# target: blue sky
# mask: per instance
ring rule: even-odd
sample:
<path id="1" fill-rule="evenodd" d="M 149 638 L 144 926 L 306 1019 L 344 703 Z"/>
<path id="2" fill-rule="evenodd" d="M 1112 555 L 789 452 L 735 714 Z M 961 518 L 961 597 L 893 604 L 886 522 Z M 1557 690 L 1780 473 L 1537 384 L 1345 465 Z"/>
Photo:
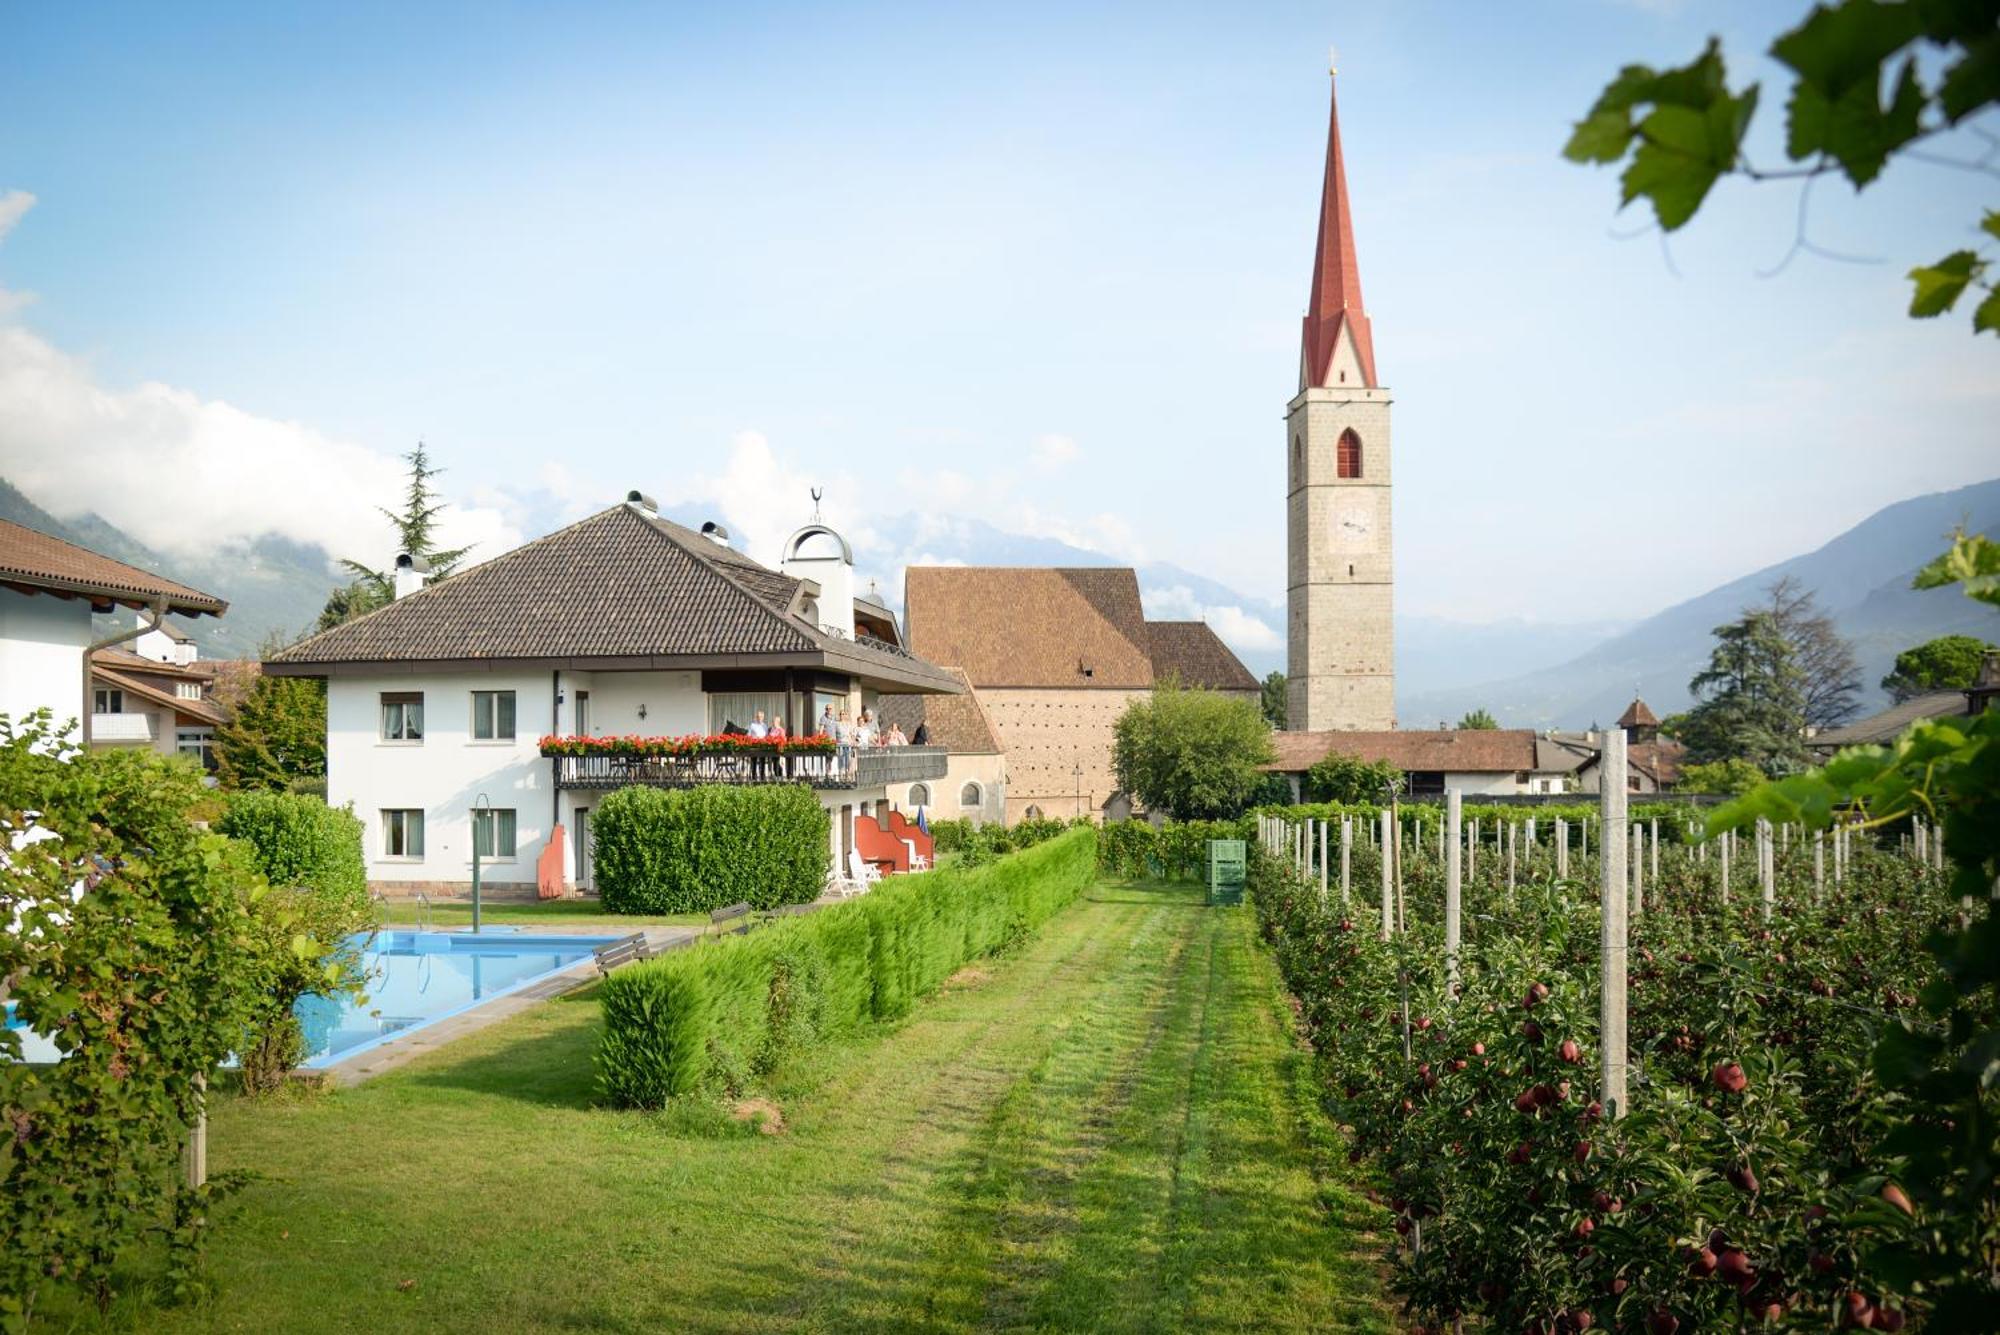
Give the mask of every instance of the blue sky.
<path id="1" fill-rule="evenodd" d="M 1283 406 L 1294 387 L 1326 125 L 1326 46 L 1340 44 L 1342 125 L 1380 374 L 1394 391 L 1400 607 L 1471 620 L 1635 616 L 1823 540 L 1891 500 L 2000 473 L 2000 342 L 1972 339 L 1963 320 L 1908 322 L 1903 270 L 1966 242 L 1981 205 L 1999 204 L 1992 177 L 1907 163 L 1862 196 L 1824 181 L 1808 216 L 1815 241 L 1878 263 L 1801 258 L 1767 278 L 1793 237 L 1799 187 L 1728 185 L 1668 247 L 1616 203 L 1615 177 L 1560 160 L 1566 129 L 1623 61 L 1681 62 L 1719 32 L 1742 79 L 1767 80 L 1757 156 L 1779 160 L 1776 69 L 1756 56 L 1799 5 L 1476 3 L 1459 4 L 658 6 L 12 6 L 0 11 L 0 200 L 20 191 L 0 227 L 0 470 L 59 511 L 93 507 L 166 547 L 248 537 L 262 524 L 330 544 L 374 541 L 365 510 L 394 481 L 390 456 L 422 435 L 448 469 L 446 488 L 487 550 L 639 487 L 715 508 L 759 544 L 803 517 L 808 482 L 827 484 L 831 516 L 864 534 L 870 516 L 933 510 L 1184 566 L 1262 598 L 1283 596 Z"/>

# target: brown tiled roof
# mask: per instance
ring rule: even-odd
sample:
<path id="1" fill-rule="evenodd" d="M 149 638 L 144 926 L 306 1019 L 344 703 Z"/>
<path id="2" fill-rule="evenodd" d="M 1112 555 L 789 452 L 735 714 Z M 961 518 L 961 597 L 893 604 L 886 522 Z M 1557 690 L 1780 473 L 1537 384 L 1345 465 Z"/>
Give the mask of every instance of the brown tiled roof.
<path id="1" fill-rule="evenodd" d="M 1965 690 L 1952 689 L 1919 694 L 1861 720 L 1817 733 L 1806 744 L 1812 750 L 1831 751 L 1847 746 L 1890 743 L 1917 722 L 1929 719 L 1963 717 L 1970 710 Z"/>
<path id="2" fill-rule="evenodd" d="M 830 636 L 788 613 L 800 583 L 677 524 L 622 503 L 294 645 L 273 656 L 268 666 L 280 670 L 314 665 L 680 657 L 792 656 L 924 688 L 951 689 L 950 679 L 933 665 Z"/>
<path id="3" fill-rule="evenodd" d="M 1370 762 L 1387 761 L 1402 771 L 1494 773 L 1536 770 L 1536 736 L 1533 730 L 1434 730 L 1276 732 L 1272 737 L 1276 760 L 1263 768 L 1278 772 L 1302 772 L 1334 752 Z"/>
<path id="4" fill-rule="evenodd" d="M 1660 721 L 1642 699 L 1636 697 L 1617 721 L 1619 727 L 1627 729 L 1646 727 L 1658 727 Z"/>
<path id="5" fill-rule="evenodd" d="M 1628 764 L 1652 776 L 1658 786 L 1664 788 L 1672 786 L 1678 779 L 1680 765 L 1685 756 L 1686 748 L 1680 743 L 1671 739 L 1663 738 L 1645 742 L 1634 742 L 1628 745 Z"/>
<path id="6" fill-rule="evenodd" d="M 961 695 L 882 694 L 878 698 L 879 712 L 883 725 L 896 724 L 913 741 L 918 725 L 928 725 L 927 742 L 932 745 L 942 746 L 956 754 L 1000 754 L 1003 749 L 1000 737 L 962 669 L 946 668 L 965 690 Z"/>
<path id="7" fill-rule="evenodd" d="M 207 614 L 219 616 L 228 609 L 224 600 L 19 524 L 0 519 L 0 583 L 88 598 L 100 612 L 118 604 L 142 608 L 163 599 L 169 612 L 189 616 Z"/>
<path id="8" fill-rule="evenodd" d="M 92 661 L 125 672 L 152 673 L 195 680 L 206 680 L 216 676 L 215 662 L 200 660 L 184 665 L 152 659 L 120 647 L 111 647 L 94 651 Z"/>
<path id="9" fill-rule="evenodd" d="M 211 701 L 183 699 L 138 679 L 96 663 L 93 667 L 92 676 L 93 682 L 101 682 L 207 724 L 215 725 L 225 721 L 217 708 Z"/>
<path id="10" fill-rule="evenodd" d="M 905 571 L 905 621 L 911 650 L 930 661 L 960 664 L 975 687 L 1035 687 L 1146 688 L 1154 684 L 1151 647 L 1135 573 L 1131 568 L 911 567 Z"/>
<path id="11" fill-rule="evenodd" d="M 1174 678 L 1183 686 L 1223 691 L 1259 691 L 1259 682 L 1207 624 L 1200 621 L 1152 621 L 1147 624 L 1155 680 Z"/>

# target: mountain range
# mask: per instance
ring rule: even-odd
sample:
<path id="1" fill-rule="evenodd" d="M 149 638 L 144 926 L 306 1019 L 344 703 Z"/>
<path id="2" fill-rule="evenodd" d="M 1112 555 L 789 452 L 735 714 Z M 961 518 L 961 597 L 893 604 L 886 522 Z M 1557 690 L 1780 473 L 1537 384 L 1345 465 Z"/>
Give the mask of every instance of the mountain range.
<path id="1" fill-rule="evenodd" d="M 1687 707 L 1687 682 L 1706 661 L 1712 632 L 1788 574 L 1812 591 L 1855 647 L 1864 675 L 1866 708 L 1885 702 L 1875 686 L 1900 650 L 1938 635 L 1962 632 L 2000 641 L 2000 618 L 1955 590 L 1913 591 L 1908 582 L 1958 525 L 2000 537 L 2000 479 L 1891 504 L 1816 550 L 1742 577 L 1635 623 L 1508 621 L 1480 624 L 1411 616 L 1397 617 L 1398 715 L 1404 727 L 1427 727 L 1484 707 L 1509 726 L 1579 727 L 1616 718 L 1637 691 L 1662 715 Z M 217 594 L 232 603 L 228 617 L 187 625 L 205 657 L 253 657 L 271 640 L 289 640 L 313 624 L 330 590 L 342 581 L 327 551 L 273 534 L 193 559 L 165 558 L 94 513 L 60 519 L 0 478 L 0 516 Z M 890 606 L 901 606 L 901 567 L 907 563 L 1098 566 L 1124 563 L 1056 539 L 1007 532 L 976 518 L 909 514 L 875 518 L 857 561 L 859 575 Z M 1285 609 L 1165 561 L 1136 567 L 1147 614 L 1154 619 L 1206 619 L 1257 675 L 1283 668 Z M 695 528 L 705 515 L 668 513 Z"/>

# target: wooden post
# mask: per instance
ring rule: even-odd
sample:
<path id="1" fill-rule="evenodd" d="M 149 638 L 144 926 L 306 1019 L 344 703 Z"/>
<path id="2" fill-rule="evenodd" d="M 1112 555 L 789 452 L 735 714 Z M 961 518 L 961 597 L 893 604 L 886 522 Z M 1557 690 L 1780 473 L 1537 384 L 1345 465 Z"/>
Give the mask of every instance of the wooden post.
<path id="1" fill-rule="evenodd" d="M 1445 937 L 1445 959 L 1448 988 L 1456 989 L 1459 979 L 1459 951 L 1461 936 L 1462 859 L 1463 851 L 1461 794 L 1455 789 L 1447 793 L 1446 822 L 1448 826 L 1444 927 Z"/>
<path id="2" fill-rule="evenodd" d="M 1399 844 L 1392 832 L 1392 813 L 1386 806 L 1379 814 L 1382 845 L 1380 861 L 1381 927 L 1381 939 L 1386 942 L 1390 937 L 1393 917 L 1392 890 L 1393 865 Z"/>
<path id="3" fill-rule="evenodd" d="M 184 1162 L 187 1186 L 191 1189 L 202 1188 L 207 1178 L 206 1074 L 196 1076 L 197 1108 L 195 1120 L 188 1130 L 184 1150 Z"/>
<path id="4" fill-rule="evenodd" d="M 1600 812 L 1604 832 L 1600 882 L 1601 942 L 1601 996 L 1600 1000 L 1601 1098 L 1607 1118 L 1617 1118 L 1626 1110 L 1627 1052 L 1627 950 L 1625 840 L 1611 837 L 1611 832 L 1624 830 L 1626 819 L 1626 738 L 1621 729 L 1606 733 L 1600 784 Z"/>

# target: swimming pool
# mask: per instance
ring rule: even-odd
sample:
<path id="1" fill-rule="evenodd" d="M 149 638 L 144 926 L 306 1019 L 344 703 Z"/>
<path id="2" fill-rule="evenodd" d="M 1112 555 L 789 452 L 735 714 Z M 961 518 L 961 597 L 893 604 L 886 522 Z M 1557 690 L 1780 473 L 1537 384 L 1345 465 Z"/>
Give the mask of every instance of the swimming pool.
<path id="1" fill-rule="evenodd" d="M 345 937 L 343 945 L 358 953 L 367 984 L 363 999 L 304 997 L 296 1005 L 306 1046 L 305 1068 L 326 1068 L 389 1040 L 534 984 L 589 957 L 595 949 L 623 938 L 616 936 L 525 935 L 503 930 L 479 934 L 382 930 Z M 61 1061 L 61 1053 L 51 1040 L 27 1028 L 16 1015 L 14 1003 L 7 1002 L 3 1022 L 21 1035 L 25 1062 Z"/>
<path id="2" fill-rule="evenodd" d="M 305 997 L 296 1005 L 308 1053 L 303 1065 L 312 1069 L 330 1066 L 384 1042 L 532 984 L 589 957 L 595 949 L 620 939 L 616 936 L 537 936 L 499 932 L 479 934 L 382 930 L 348 937 L 345 944 L 360 952 L 362 969 L 368 980 L 364 999 Z"/>

